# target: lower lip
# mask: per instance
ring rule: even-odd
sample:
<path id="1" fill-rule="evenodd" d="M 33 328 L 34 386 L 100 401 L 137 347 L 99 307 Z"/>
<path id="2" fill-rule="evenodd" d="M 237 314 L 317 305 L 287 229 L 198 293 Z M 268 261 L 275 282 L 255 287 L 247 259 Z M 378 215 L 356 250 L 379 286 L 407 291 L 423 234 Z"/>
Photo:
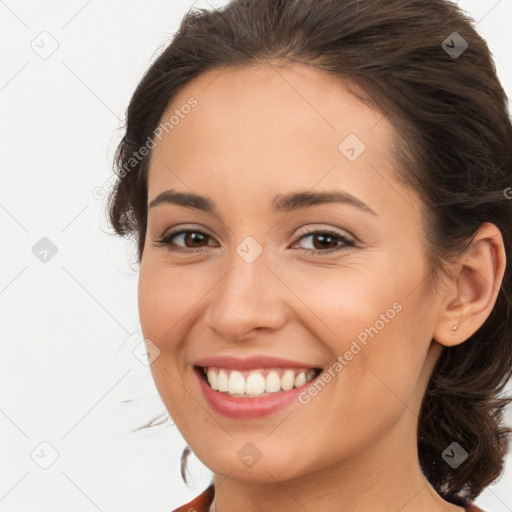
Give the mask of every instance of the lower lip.
<path id="1" fill-rule="evenodd" d="M 293 402 L 298 400 L 298 395 L 311 385 L 315 381 L 317 377 L 306 383 L 302 386 L 286 391 L 272 393 L 263 397 L 253 398 L 246 398 L 234 397 L 218 391 L 213 390 L 203 378 L 204 372 L 196 367 L 194 370 L 197 376 L 201 390 L 206 400 L 214 411 L 225 416 L 233 418 L 257 418 L 265 416 L 282 409 Z"/>

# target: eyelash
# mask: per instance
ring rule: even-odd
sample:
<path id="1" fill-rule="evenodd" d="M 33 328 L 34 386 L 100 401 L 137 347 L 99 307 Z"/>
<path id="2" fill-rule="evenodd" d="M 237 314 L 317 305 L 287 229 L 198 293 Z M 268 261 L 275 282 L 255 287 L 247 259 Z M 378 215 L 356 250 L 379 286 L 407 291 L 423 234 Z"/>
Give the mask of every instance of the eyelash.
<path id="1" fill-rule="evenodd" d="M 330 249 L 325 250 L 303 249 L 305 255 L 326 254 L 345 250 L 350 247 L 355 247 L 355 242 L 352 240 L 332 230 L 327 229 L 325 230 L 316 230 L 309 232 L 303 234 L 297 238 L 293 245 L 305 238 L 309 236 L 321 234 L 333 236 L 343 243 L 343 245 Z M 177 246 L 172 246 L 170 242 L 176 236 L 189 233 L 198 233 L 207 237 L 211 238 L 210 236 L 202 231 L 193 229 L 183 229 L 172 232 L 155 241 L 158 246 L 164 246 L 167 250 L 180 253 L 201 252 L 205 248 L 185 248 Z"/>

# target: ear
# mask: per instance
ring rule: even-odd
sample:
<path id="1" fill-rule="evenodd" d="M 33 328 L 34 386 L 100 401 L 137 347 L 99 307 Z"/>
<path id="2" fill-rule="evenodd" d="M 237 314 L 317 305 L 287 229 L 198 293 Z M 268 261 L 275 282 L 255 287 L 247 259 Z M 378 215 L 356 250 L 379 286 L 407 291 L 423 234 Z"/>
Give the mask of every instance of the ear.
<path id="1" fill-rule="evenodd" d="M 506 255 L 502 236 L 500 231 L 494 224 L 484 223 L 476 233 L 470 246 L 454 265 L 451 277 L 443 291 L 440 314 L 432 337 L 443 346 L 452 346 L 460 344 L 476 332 L 483 324 L 490 314 L 495 304 L 502 283 L 506 264 Z M 454 331 L 453 326 L 458 326 Z"/>

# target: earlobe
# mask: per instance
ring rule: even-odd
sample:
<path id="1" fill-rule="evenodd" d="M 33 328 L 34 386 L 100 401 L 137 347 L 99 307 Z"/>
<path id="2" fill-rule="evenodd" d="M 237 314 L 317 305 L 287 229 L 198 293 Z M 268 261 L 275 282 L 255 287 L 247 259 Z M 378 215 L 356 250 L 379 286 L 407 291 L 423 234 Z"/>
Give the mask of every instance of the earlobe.
<path id="1" fill-rule="evenodd" d="M 465 341 L 481 327 L 490 314 L 496 302 L 505 271 L 506 257 L 503 239 L 500 231 L 494 224 L 484 223 L 476 233 L 471 244 L 454 267 L 455 271 L 445 291 L 440 313 L 436 324 L 433 338 L 443 346 L 455 346 Z"/>

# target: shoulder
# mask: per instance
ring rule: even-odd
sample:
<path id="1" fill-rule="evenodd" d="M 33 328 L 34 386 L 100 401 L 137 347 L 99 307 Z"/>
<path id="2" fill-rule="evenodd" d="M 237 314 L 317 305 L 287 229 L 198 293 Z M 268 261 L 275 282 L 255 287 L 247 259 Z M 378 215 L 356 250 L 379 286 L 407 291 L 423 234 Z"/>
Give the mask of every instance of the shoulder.
<path id="1" fill-rule="evenodd" d="M 171 512 L 207 512 L 213 500 L 214 494 L 214 485 L 212 484 L 204 491 L 198 496 L 190 502 L 186 504 L 181 506 Z"/>

